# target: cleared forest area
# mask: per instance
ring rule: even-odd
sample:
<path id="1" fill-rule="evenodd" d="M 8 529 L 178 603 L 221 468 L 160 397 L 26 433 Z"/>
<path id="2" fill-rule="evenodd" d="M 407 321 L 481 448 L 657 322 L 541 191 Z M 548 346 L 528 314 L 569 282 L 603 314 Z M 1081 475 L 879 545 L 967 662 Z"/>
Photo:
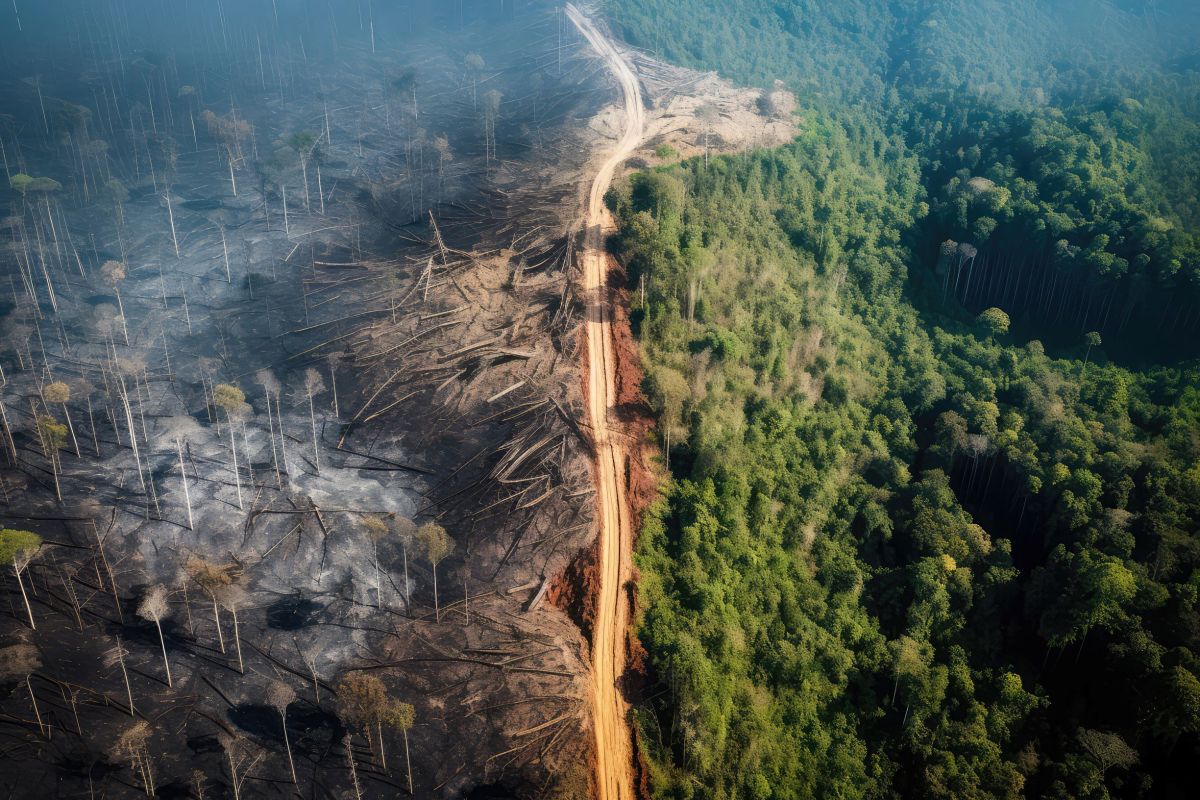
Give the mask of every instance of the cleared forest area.
<path id="1" fill-rule="evenodd" d="M 581 302 L 574 284 L 575 220 L 594 137 L 585 120 L 612 95 L 599 64 L 585 57 L 573 28 L 549 3 L 414 4 L 386 13 L 367 4 L 278 1 L 185 10 L 172 19 L 158 3 L 55 3 L 57 13 L 22 8 L 21 29 L 7 32 L 0 96 L 7 215 L 2 220 L 0 523 L 5 530 L 5 685 L 0 721 L 7 764 L 0 781 L 19 796 L 172 794 L 198 796 L 457 796 L 485 785 L 524 796 L 582 796 L 589 789 L 586 644 L 565 614 L 544 602 L 548 583 L 593 536 L 588 436 L 576 368 Z"/>

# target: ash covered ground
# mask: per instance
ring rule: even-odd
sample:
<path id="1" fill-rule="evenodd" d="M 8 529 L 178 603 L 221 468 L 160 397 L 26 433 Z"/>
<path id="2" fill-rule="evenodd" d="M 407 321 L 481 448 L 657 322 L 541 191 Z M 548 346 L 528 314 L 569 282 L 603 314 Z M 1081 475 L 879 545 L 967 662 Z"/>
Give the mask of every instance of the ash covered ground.
<path id="1" fill-rule="evenodd" d="M 551 2 L 365 3 L 351 0 L 176 3 L 106 0 L 44 3 L 3 31 L 0 133 L 7 177 L 0 223 L 1 527 L 33 531 L 43 540 L 19 575 L 5 566 L 0 785 L 10 797 L 200 797 L 585 796 L 588 789 L 587 650 L 577 627 L 544 599 L 546 586 L 593 536 L 587 430 L 582 425 L 574 235 L 588 160 L 602 136 L 587 123 L 615 95 L 604 73 Z"/>

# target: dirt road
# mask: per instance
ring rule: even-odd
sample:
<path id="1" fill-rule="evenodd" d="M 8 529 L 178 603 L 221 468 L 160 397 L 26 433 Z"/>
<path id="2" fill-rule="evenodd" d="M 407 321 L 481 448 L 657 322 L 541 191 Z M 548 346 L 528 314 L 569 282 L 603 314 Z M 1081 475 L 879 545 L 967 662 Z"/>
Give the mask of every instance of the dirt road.
<path id="1" fill-rule="evenodd" d="M 603 201 L 616 169 L 642 141 L 645 117 L 638 79 L 625 59 L 580 10 L 568 3 L 566 13 L 591 46 L 606 61 L 621 87 L 624 99 L 624 131 L 613 150 L 600 167 L 592 185 L 586 209 L 586 232 L 583 257 L 585 290 L 590 299 L 586 324 L 589 364 L 588 395 L 590 420 L 597 448 L 596 482 L 599 519 L 600 591 L 593 634 L 593 716 L 596 740 L 597 795 L 600 800 L 633 800 L 631 739 L 627 719 L 627 706 L 617 684 L 625 666 L 625 636 L 629 611 L 623 586 L 630 576 L 633 533 L 625 501 L 624 483 L 626 455 L 624 444 L 609 428 L 609 411 L 616 399 L 616 368 L 606 286 L 607 272 L 603 233 L 614 224 Z"/>

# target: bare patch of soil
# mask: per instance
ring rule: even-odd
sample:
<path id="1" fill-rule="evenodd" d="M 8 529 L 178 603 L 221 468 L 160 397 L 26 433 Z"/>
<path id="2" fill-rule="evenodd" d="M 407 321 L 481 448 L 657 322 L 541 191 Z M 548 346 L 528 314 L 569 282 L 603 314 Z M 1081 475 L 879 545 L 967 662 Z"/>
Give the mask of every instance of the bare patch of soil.
<path id="1" fill-rule="evenodd" d="M 767 91 L 736 86 L 712 72 L 703 73 L 667 64 L 638 51 L 635 57 L 635 64 L 651 104 L 644 147 L 636 155 L 647 165 L 653 166 L 675 160 L 779 146 L 793 139 L 801 121 L 795 117 L 796 102 L 793 96 L 780 86 Z M 675 152 L 665 157 L 655 152 L 664 144 Z"/>

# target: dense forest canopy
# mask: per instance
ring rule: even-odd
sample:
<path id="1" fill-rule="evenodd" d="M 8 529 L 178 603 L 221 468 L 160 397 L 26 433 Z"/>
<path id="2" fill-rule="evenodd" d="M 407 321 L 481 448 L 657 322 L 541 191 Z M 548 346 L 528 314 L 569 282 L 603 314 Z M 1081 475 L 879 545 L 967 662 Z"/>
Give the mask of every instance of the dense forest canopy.
<path id="1" fill-rule="evenodd" d="M 801 97 L 800 135 L 781 149 L 663 167 L 618 184 L 607 198 L 622 222 L 619 247 L 634 286 L 634 316 L 669 479 L 644 523 L 638 547 L 642 601 L 639 631 L 660 689 L 638 710 L 655 796 L 746 798 L 871 797 L 1188 797 L 1200 743 L 1200 367 L 1195 360 L 1200 278 L 1197 135 L 1200 10 L 1188 3 L 983 2 L 669 2 L 611 0 L 610 11 L 631 41 L 675 60 L 764 86 L 781 79 Z"/>

